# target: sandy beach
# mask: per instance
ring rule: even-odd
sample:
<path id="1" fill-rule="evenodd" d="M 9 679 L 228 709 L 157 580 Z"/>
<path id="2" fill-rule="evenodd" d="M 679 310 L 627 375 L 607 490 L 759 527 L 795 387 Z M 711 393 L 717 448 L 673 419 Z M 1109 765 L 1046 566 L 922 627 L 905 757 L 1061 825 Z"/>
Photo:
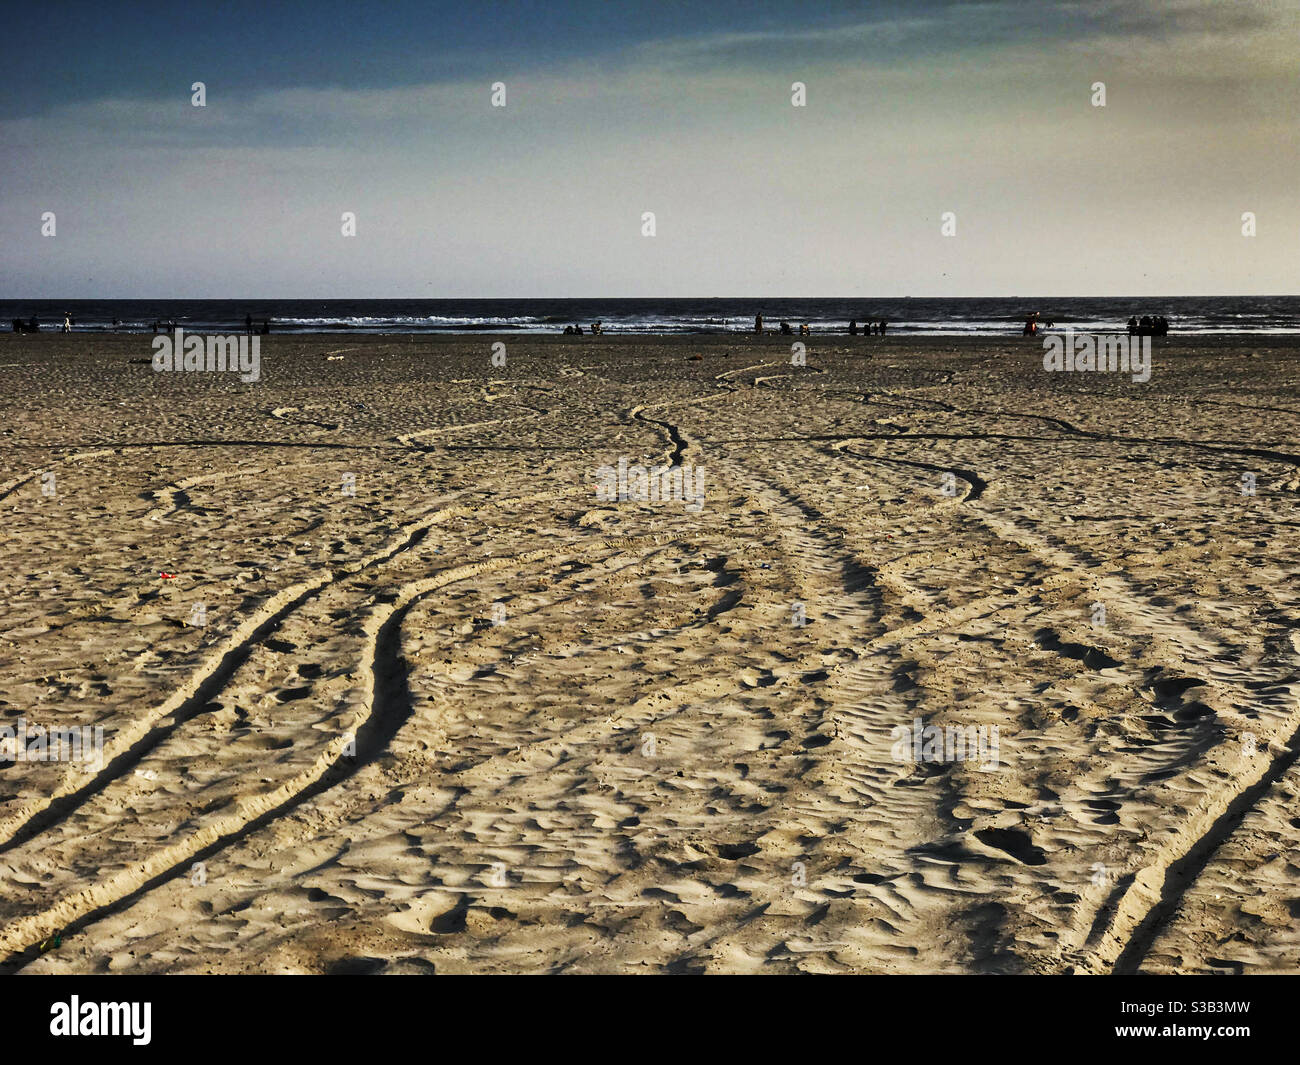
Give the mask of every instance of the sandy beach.
<path id="1" fill-rule="evenodd" d="M 262 337 L 260 375 L 154 372 L 149 336 L 0 335 L 1 727 L 84 728 L 104 742 L 97 759 L 0 761 L 0 962 L 24 973 L 712 972 L 1039 973 L 1300 972 L 1300 767 L 1300 338 L 1156 338 L 1149 383 L 1121 373 L 1045 373 L 1042 342 L 1031 338 L 275 336 Z M 599 485 L 622 467 L 692 467 L 704 498 L 608 499 Z M 924 755 L 926 728 L 979 739 L 978 756 Z M 791 341 L 803 339 L 807 365 L 791 365 Z"/>

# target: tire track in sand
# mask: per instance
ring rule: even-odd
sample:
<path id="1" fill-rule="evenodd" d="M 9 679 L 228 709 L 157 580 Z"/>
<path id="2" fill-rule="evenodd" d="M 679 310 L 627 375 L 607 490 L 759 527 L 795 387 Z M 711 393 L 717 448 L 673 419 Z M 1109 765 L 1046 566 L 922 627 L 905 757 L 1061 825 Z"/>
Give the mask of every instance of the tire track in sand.
<path id="1" fill-rule="evenodd" d="M 429 528 L 487 507 L 556 499 L 554 491 L 477 504 L 462 504 L 436 509 L 402 528 L 390 544 L 363 558 L 331 569 L 281 591 L 252 613 L 207 657 L 197 671 L 165 701 L 127 723 L 106 742 L 103 754 L 104 767 L 88 781 L 82 773 L 69 770 L 55 790 L 34 798 L 0 821 L 0 854 L 36 833 L 51 827 L 84 801 L 132 768 L 154 746 L 214 698 L 256 645 L 272 633 L 289 614 L 330 585 L 386 562 L 416 545 Z M 170 716 L 177 718 L 172 726 L 160 729 L 155 726 Z"/>
<path id="2" fill-rule="evenodd" d="M 406 584 L 386 609 L 372 612 L 366 620 L 364 649 L 369 695 L 348 729 L 334 738 L 312 764 L 273 790 L 240 801 L 234 811 L 212 819 L 189 836 L 125 866 L 105 880 L 66 895 L 48 907 L 10 922 L 0 933 L 0 970 L 16 971 L 38 954 L 35 945 L 56 932 L 79 930 L 144 891 L 182 873 L 189 863 L 233 844 L 251 832 L 283 816 L 321 792 L 345 780 L 384 749 L 387 741 L 409 714 L 409 699 L 402 696 L 395 675 L 400 658 L 397 633 L 402 619 L 418 600 L 447 586 L 475 576 L 537 561 L 554 561 L 561 555 L 553 546 L 517 555 L 492 558 L 461 566 Z M 618 537 L 597 540 L 581 553 L 669 539 L 667 534 L 644 538 Z M 355 742 L 356 759 L 347 755 Z"/>

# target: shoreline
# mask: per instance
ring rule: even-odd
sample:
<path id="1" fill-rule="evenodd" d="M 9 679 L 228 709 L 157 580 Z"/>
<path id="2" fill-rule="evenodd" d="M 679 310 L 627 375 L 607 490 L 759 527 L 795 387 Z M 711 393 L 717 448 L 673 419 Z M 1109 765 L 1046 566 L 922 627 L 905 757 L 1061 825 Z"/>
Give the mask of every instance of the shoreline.
<path id="1" fill-rule="evenodd" d="M 562 330 L 500 329 L 496 327 L 462 329 L 380 330 L 365 328 L 350 329 L 341 327 L 333 330 L 281 329 L 250 335 L 293 337 L 436 337 L 440 336 L 462 338 L 479 336 L 529 338 L 566 335 Z M 1167 334 L 1128 334 L 1123 327 L 1112 329 L 1060 326 L 1042 330 L 1034 336 L 1064 335 L 1068 327 L 1077 335 L 1096 334 L 1146 335 L 1161 339 L 1178 338 L 1194 340 L 1208 338 L 1247 339 L 1266 339 L 1300 337 L 1300 328 L 1286 331 L 1258 330 L 1223 330 L 1173 331 Z M 1035 339 L 1018 332 L 935 330 L 913 330 L 902 324 L 891 324 L 885 339 L 896 336 L 921 340 L 968 339 L 992 341 L 1007 338 Z M 584 331 L 583 336 L 637 338 L 648 341 L 668 340 L 674 338 L 732 338 L 759 335 L 750 330 L 721 330 L 621 331 L 608 329 L 599 335 Z M 0 336 L 11 335 L 33 336 L 52 335 L 94 337 L 131 337 L 168 335 L 162 328 L 156 333 L 146 329 L 83 328 L 74 326 L 70 333 L 63 333 L 61 328 L 41 328 L 39 332 L 18 334 L 0 332 Z M 221 332 L 243 335 L 243 330 L 232 325 L 214 325 L 198 327 L 178 321 L 178 326 L 188 332 L 208 334 Z M 846 330 L 813 329 L 812 336 L 854 338 Z M 800 333 L 783 334 L 765 330 L 764 337 L 789 337 L 793 342 L 800 339 Z M 878 334 L 858 334 L 858 340 L 880 339 Z"/>

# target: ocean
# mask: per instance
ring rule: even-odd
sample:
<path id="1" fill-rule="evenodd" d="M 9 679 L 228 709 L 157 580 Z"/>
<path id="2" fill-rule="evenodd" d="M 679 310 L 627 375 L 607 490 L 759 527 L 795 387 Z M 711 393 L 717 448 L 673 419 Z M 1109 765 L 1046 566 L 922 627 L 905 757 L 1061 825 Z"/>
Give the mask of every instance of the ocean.
<path id="1" fill-rule="evenodd" d="M 79 332 L 152 332 L 153 323 L 173 321 L 190 331 L 242 332 L 246 314 L 258 322 L 269 320 L 271 333 L 560 333 L 567 324 L 589 325 L 599 319 L 609 334 L 714 334 L 752 331 L 755 314 L 763 314 L 766 328 L 807 323 L 815 334 L 846 332 L 848 321 L 887 320 L 890 334 L 925 335 L 1018 335 L 1026 316 L 1037 310 L 1041 321 L 1081 331 L 1122 330 L 1130 316 L 1148 314 L 1168 317 L 1172 334 L 1300 334 L 1300 296 L 1257 297 L 1032 297 L 845 299 L 834 298 L 582 299 L 172 300 L 0 300 L 0 329 L 7 330 L 12 319 L 36 317 L 43 330 L 60 329 L 66 312 Z"/>

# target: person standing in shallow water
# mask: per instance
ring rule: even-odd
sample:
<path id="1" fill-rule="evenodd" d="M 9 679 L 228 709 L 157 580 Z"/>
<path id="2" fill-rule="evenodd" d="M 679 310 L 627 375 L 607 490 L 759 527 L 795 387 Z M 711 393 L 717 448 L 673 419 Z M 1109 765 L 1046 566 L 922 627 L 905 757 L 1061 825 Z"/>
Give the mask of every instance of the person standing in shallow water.
<path id="1" fill-rule="evenodd" d="M 760 335 L 763 333 L 763 319 L 761 313 L 756 315 L 755 322 L 754 333 Z"/>

